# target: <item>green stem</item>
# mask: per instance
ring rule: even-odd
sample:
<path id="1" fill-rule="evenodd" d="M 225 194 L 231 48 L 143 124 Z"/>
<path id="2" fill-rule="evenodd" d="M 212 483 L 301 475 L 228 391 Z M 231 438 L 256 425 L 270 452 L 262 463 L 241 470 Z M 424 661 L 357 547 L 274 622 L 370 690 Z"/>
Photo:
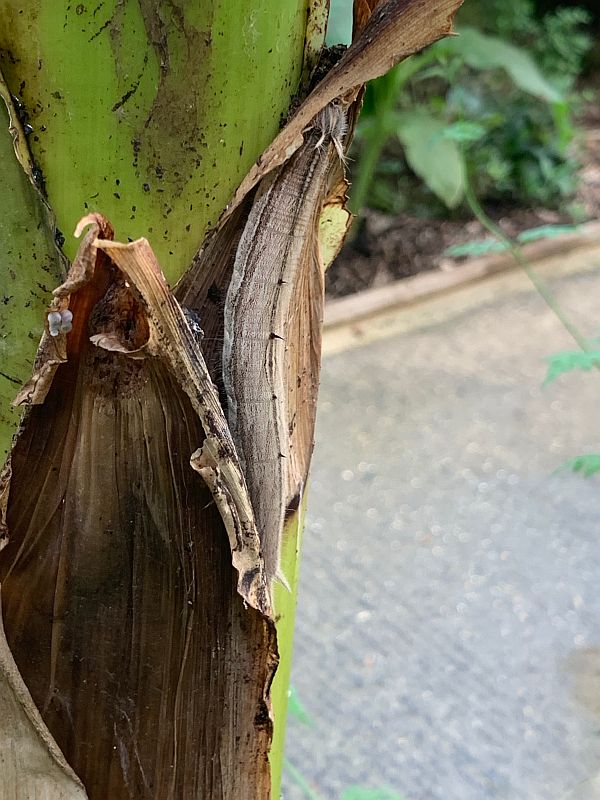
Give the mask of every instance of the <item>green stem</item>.
<path id="1" fill-rule="evenodd" d="M 386 111 L 382 111 L 373 122 L 374 128 L 366 139 L 364 148 L 360 158 L 356 178 L 352 185 L 352 212 L 360 217 L 365 206 L 368 195 L 382 151 L 386 143 L 388 135 L 384 125 L 381 120 Z"/>
<path id="2" fill-rule="evenodd" d="M 390 122 L 395 106 L 400 102 L 401 92 L 411 78 L 431 62 L 436 61 L 437 57 L 435 49 L 431 49 L 422 54 L 413 56 L 400 63 L 385 75 L 375 81 L 375 113 L 371 119 L 371 125 L 365 135 L 364 142 L 358 162 L 355 179 L 352 184 L 351 201 L 351 210 L 359 217 L 366 204 L 367 198 L 382 151 L 393 132 Z"/>
<path id="3" fill-rule="evenodd" d="M 486 213 L 480 203 L 474 191 L 468 174 L 465 179 L 465 199 L 475 217 L 490 233 L 506 246 L 514 259 L 522 268 L 537 291 L 582 351 L 589 352 L 590 348 L 587 340 L 572 321 L 568 317 L 561 308 L 553 294 L 545 282 L 534 270 L 523 254 L 521 247 L 502 230 Z"/>
<path id="4" fill-rule="evenodd" d="M 289 775 L 305 794 L 308 800 L 323 800 L 322 796 L 311 787 L 301 772 L 286 758 L 284 761 L 284 766 Z"/>

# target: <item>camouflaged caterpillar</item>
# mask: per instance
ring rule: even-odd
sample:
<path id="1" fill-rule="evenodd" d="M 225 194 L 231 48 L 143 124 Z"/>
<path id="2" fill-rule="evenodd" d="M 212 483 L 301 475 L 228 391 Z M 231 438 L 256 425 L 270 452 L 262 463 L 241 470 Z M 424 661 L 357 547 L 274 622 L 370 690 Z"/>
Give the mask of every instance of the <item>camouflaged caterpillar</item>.
<path id="1" fill-rule="evenodd" d="M 237 250 L 232 277 L 227 294 L 224 315 L 223 380 L 227 396 L 228 420 L 244 472 L 255 514 L 267 576 L 287 583 L 280 570 L 280 544 L 286 508 L 295 498 L 300 503 L 304 476 L 295 476 L 296 486 L 289 487 L 290 435 L 286 401 L 286 337 L 291 305 L 303 268 L 307 266 L 308 253 L 316 241 L 319 214 L 326 191 L 329 170 L 333 159 L 344 160 L 343 139 L 347 130 L 346 114 L 340 102 L 333 101 L 318 113 L 304 133 L 304 143 L 287 162 L 264 178 L 257 192 Z"/>

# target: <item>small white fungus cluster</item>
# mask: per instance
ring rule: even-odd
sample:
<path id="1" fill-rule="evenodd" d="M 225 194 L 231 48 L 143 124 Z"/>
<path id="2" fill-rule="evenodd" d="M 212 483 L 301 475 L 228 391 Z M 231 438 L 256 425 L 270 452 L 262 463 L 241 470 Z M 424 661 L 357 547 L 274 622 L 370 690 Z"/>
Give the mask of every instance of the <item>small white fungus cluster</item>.
<path id="1" fill-rule="evenodd" d="M 59 333 L 67 333 L 71 331 L 72 327 L 73 313 L 68 309 L 61 312 L 55 311 L 48 313 L 47 317 L 49 330 L 50 335 L 54 337 L 59 335 Z"/>

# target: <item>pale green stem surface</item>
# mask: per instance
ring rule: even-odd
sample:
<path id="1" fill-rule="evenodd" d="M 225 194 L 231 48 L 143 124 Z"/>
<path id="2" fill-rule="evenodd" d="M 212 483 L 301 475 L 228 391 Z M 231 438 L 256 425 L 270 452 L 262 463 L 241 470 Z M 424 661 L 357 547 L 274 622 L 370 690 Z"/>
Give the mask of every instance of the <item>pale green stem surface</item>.
<path id="1" fill-rule="evenodd" d="M 0 0 L 0 65 L 11 92 L 22 100 L 34 130 L 29 140 L 33 155 L 45 175 L 49 199 L 65 238 L 66 254 L 73 256 L 76 244 L 71 235 L 79 218 L 89 210 L 99 210 L 115 224 L 117 239 L 148 237 L 168 279 L 173 284 L 188 265 L 209 225 L 214 223 L 253 162 L 276 134 L 301 77 L 308 0 L 182 0 L 172 3 L 143 0 L 109 0 L 103 3 L 78 3 L 65 0 Z"/>
<path id="2" fill-rule="evenodd" d="M 270 756 L 272 772 L 272 800 L 278 800 L 280 796 L 282 769 L 285 745 L 286 720 L 290 679 L 292 662 L 294 627 L 299 579 L 300 554 L 305 517 L 307 495 L 305 492 L 299 512 L 289 519 L 284 529 L 281 556 L 281 569 L 289 584 L 290 592 L 280 583 L 276 583 L 274 600 L 280 658 L 280 663 L 272 687 L 272 698 L 274 718 L 274 734 Z"/>

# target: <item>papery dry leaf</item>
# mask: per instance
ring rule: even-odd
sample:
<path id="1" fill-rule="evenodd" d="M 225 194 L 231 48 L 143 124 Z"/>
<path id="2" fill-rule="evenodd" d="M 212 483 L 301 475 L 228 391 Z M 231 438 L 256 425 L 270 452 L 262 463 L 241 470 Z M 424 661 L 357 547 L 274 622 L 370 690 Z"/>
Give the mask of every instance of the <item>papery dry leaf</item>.
<path id="1" fill-rule="evenodd" d="M 145 238 L 126 244 L 111 241 L 112 229 L 101 215 L 93 214 L 81 220 L 75 233 L 79 235 L 86 226 L 91 226 L 65 283 L 54 291 L 54 302 L 49 309 L 61 311 L 68 307 L 73 294 L 94 281 L 98 249 L 108 255 L 124 275 L 128 289 L 143 308 L 146 316 L 145 341 L 136 347 L 120 340 L 118 335 L 104 331 L 89 338 L 96 346 L 136 358 L 153 355 L 162 358 L 191 402 L 202 423 L 206 438 L 203 446 L 191 455 L 191 466 L 202 475 L 212 492 L 228 532 L 234 565 L 239 573 L 239 593 L 256 609 L 268 615 L 272 612 L 252 507 L 233 442 L 214 386 L 211 380 L 201 351 L 190 329 L 184 313 L 169 289 L 151 248 Z M 52 337 L 46 329 L 40 345 L 33 376 L 17 396 L 16 403 L 40 404 L 44 401 L 57 368 L 66 361 L 66 334 Z M 121 310 L 126 301 L 127 291 L 118 299 Z M 114 324 L 115 320 L 107 318 L 105 323 Z M 81 312 L 76 308 L 78 320 Z"/>
<path id="2" fill-rule="evenodd" d="M 373 12 L 378 5 L 386 0 L 354 0 L 353 7 L 353 39 L 356 39 L 367 23 Z"/>
<path id="3" fill-rule="evenodd" d="M 323 193 L 313 212 L 312 230 L 305 242 L 302 267 L 299 271 L 286 327 L 286 392 L 285 405 L 290 441 L 290 460 L 286 470 L 286 514 L 293 512 L 301 500 L 300 493 L 307 482 L 313 447 L 321 363 L 321 343 L 325 295 L 324 286 L 324 273 L 342 245 L 352 217 L 346 208 L 347 183 L 344 178 L 343 165 L 335 152 L 330 152 L 328 171 Z"/>
<path id="4" fill-rule="evenodd" d="M 285 387 L 278 412 L 289 435 L 288 456 L 284 461 L 279 492 L 271 485 L 262 500 L 257 489 L 261 479 L 256 481 L 253 503 L 257 506 L 266 500 L 279 520 L 281 512 L 292 513 L 297 507 L 307 478 L 312 449 L 320 366 L 321 325 L 323 313 L 323 261 L 320 251 L 319 216 L 328 232 L 329 243 L 323 252 L 329 260 L 341 245 L 350 217 L 344 206 L 347 186 L 337 152 L 333 147 L 326 157 L 329 161 L 327 176 L 317 193 L 303 200 L 303 218 L 310 220 L 305 239 L 288 270 L 295 274 L 294 283 L 289 286 L 291 301 L 287 312 L 279 307 L 278 318 L 284 327 L 285 346 L 281 355 Z M 253 240 L 252 230 L 259 212 L 258 203 L 253 209 L 250 196 L 220 228 L 211 234 L 192 266 L 177 286 L 176 293 L 181 303 L 197 312 L 205 332 L 203 347 L 216 380 L 221 378 L 221 349 L 226 291 L 236 255 L 241 261 L 247 257 L 247 247 Z M 281 167 L 273 187 L 285 197 L 287 189 L 298 179 L 298 168 L 304 163 L 310 164 L 313 158 L 314 141 L 306 144 L 307 151 Z M 239 376 L 241 393 L 251 392 L 262 391 L 267 384 L 266 375 L 259 367 L 259 372 L 242 369 Z M 270 208 L 275 218 L 276 235 L 279 245 L 286 249 L 286 230 L 293 246 L 295 225 L 290 217 L 281 218 L 282 208 Z M 248 355 L 248 328 L 257 325 L 256 315 L 247 319 L 233 335 L 239 337 L 245 363 Z M 264 250 L 261 264 L 272 280 L 282 267 L 272 250 Z M 264 546 L 270 551 L 268 574 L 275 573 L 280 542 L 272 539 Z M 265 454 L 265 447 L 260 445 L 253 430 L 247 446 L 254 455 Z M 262 325 L 271 312 L 261 304 Z M 291 196 L 300 203 L 300 197 L 295 189 Z"/>
<path id="5" fill-rule="evenodd" d="M 223 380 L 228 400 L 228 416 L 252 498 L 269 579 L 278 573 L 284 511 L 297 507 L 307 476 L 311 453 L 320 359 L 320 321 L 322 317 L 322 266 L 311 268 L 319 260 L 318 221 L 332 184 L 329 180 L 312 193 L 308 190 L 315 178 L 313 163 L 322 163 L 323 136 L 314 116 L 334 107 L 350 118 L 350 129 L 355 121 L 362 82 L 450 30 L 452 13 L 461 0 L 446 0 L 431 11 L 431 4 L 420 0 L 387 0 L 376 9 L 363 33 L 311 95 L 247 176 L 217 229 L 178 288 L 189 305 L 202 314 L 208 293 L 191 289 L 197 281 L 207 287 L 205 264 L 215 264 L 210 252 L 230 252 L 231 280 L 225 261 L 220 261 L 222 294 L 228 285 L 227 299 L 223 307 L 224 325 L 212 327 L 210 335 L 223 333 Z M 330 201 L 332 209 L 330 232 L 350 224 L 340 190 Z M 242 200 L 249 208 L 242 235 L 231 248 L 232 214 L 238 214 Z M 333 234 L 331 251 L 340 246 L 343 236 Z M 259 187 L 250 201 L 248 194 L 259 181 Z M 321 103 L 333 97 L 338 99 L 321 109 Z M 339 169 L 336 183 L 342 187 L 343 175 Z"/>
<path id="6" fill-rule="evenodd" d="M 175 379 L 189 398 L 202 424 L 205 435 L 204 444 L 191 455 L 190 465 L 200 473 L 211 490 L 229 536 L 233 563 L 239 574 L 238 590 L 243 598 L 253 607 L 267 615 L 271 615 L 271 604 L 259 537 L 244 477 L 226 420 L 199 346 L 190 329 L 184 313 L 169 289 L 151 248 L 144 238 L 128 244 L 123 244 L 105 240 L 97 240 L 96 245 L 107 254 L 124 275 L 138 301 L 142 304 L 147 315 L 152 352 L 168 364 Z"/>
<path id="7" fill-rule="evenodd" d="M 59 366 L 67 361 L 67 337 L 65 333 L 55 336 L 50 335 L 48 321 L 46 318 L 44 332 L 36 356 L 32 377 L 21 389 L 14 400 L 14 405 L 30 404 L 35 405 L 43 403 Z M 111 238 L 113 234 L 112 225 L 104 218 L 97 214 L 94 218 L 95 226 L 87 232 L 70 269 L 66 281 L 53 292 L 53 300 L 47 312 L 60 312 L 68 308 L 71 302 L 71 294 L 75 294 L 93 280 L 96 268 L 97 254 L 94 242 L 100 232 L 103 237 Z M 88 308 L 81 305 L 81 297 L 76 297 L 73 302 L 75 325 L 79 325 L 81 320 L 87 317 Z M 86 296 L 86 305 L 100 298 L 106 278 L 92 297 Z M 76 337 L 70 337 L 74 342 Z"/>

